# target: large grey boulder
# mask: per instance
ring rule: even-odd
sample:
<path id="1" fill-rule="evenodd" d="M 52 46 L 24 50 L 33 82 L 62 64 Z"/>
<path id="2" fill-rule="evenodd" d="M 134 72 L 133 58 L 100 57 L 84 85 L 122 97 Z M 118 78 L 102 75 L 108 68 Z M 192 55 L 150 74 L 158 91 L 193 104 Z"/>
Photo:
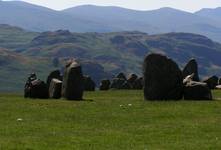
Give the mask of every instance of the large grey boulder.
<path id="1" fill-rule="evenodd" d="M 62 85 L 62 81 L 61 81 L 57 79 L 52 79 L 50 83 L 49 90 L 49 97 L 52 98 L 57 99 L 61 98 L 61 93 Z"/>
<path id="2" fill-rule="evenodd" d="M 55 70 L 53 71 L 48 75 L 47 80 L 47 84 L 49 88 L 50 84 L 50 83 L 52 79 L 57 79 L 61 81 L 62 79 L 62 78 L 61 74 L 59 70 Z"/>
<path id="3" fill-rule="evenodd" d="M 202 81 L 205 83 L 207 83 L 208 87 L 211 89 L 215 89 L 218 84 L 218 82 L 219 78 L 217 76 L 213 76 L 208 78 Z"/>
<path id="4" fill-rule="evenodd" d="M 29 98 L 33 98 L 46 99 L 48 98 L 48 91 L 47 84 L 45 82 L 38 79 L 31 81 L 29 85 L 27 84 L 26 83 L 25 90 L 25 97 Z"/>
<path id="5" fill-rule="evenodd" d="M 187 83 L 186 84 L 184 88 L 184 99 L 187 100 L 212 100 L 212 94 L 210 89 L 207 85 L 206 83 L 191 81 Z"/>
<path id="6" fill-rule="evenodd" d="M 81 65 L 77 62 L 72 60 L 66 64 L 63 78 L 62 91 L 62 96 L 67 99 L 70 100 L 81 100 L 83 99 L 84 83 L 82 71 Z"/>
<path id="7" fill-rule="evenodd" d="M 195 59 L 191 59 L 184 68 L 183 71 L 183 78 L 187 77 L 189 75 L 194 74 L 193 79 L 193 81 L 199 81 L 198 69 L 198 65 Z"/>
<path id="8" fill-rule="evenodd" d="M 182 99 L 183 91 L 183 80 L 182 73 L 177 64 L 171 59 L 167 58 L 167 57 L 160 54 L 151 54 L 145 57 L 143 69 L 144 69 L 144 96 L 146 100 L 178 100 Z"/>

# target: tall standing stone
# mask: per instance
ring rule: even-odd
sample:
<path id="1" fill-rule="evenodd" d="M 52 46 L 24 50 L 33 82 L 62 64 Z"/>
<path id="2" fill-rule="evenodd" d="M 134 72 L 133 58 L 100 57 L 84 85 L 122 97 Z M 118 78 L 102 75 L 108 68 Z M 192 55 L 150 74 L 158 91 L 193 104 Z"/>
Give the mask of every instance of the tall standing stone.
<path id="1" fill-rule="evenodd" d="M 32 98 L 47 99 L 49 97 L 48 94 L 47 84 L 45 82 L 38 79 L 37 79 L 33 81 L 32 81 L 30 86 L 29 89 L 30 89 L 29 93 L 30 93 L 29 97 Z"/>
<path id="2" fill-rule="evenodd" d="M 191 59 L 184 68 L 183 71 L 183 78 L 188 77 L 186 76 L 190 75 L 194 73 L 193 80 L 193 81 L 197 81 L 198 83 L 199 79 L 198 70 L 198 65 L 195 59 Z"/>
<path id="3" fill-rule="evenodd" d="M 182 73 L 177 64 L 171 59 L 167 58 L 167 57 L 160 54 L 151 54 L 147 56 L 146 57 L 144 61 L 144 95 L 146 100 L 177 100 L 182 99 L 183 92 Z"/>
<path id="4" fill-rule="evenodd" d="M 83 96 L 84 87 L 84 83 L 82 71 L 81 65 L 77 62 L 72 60 L 68 63 L 67 64 L 65 68 L 63 79 L 62 90 L 62 96 L 67 99 L 70 100 L 82 100 Z"/>

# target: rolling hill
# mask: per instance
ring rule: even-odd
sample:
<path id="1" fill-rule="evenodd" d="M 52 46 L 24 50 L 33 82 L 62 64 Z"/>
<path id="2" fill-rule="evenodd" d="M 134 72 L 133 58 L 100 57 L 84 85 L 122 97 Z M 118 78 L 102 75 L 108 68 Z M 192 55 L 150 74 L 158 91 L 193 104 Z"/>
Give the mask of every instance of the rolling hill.
<path id="1" fill-rule="evenodd" d="M 6 49 L 0 48 L 0 75 L 1 73 L 0 80 L 0 93 L 3 92 L 21 92 L 23 89 L 25 83 L 29 74 L 33 72 L 37 73 L 38 78 L 42 80 L 46 81 L 48 73 L 49 74 L 51 70 L 52 71 L 56 69 L 63 70 L 63 67 L 65 63 L 65 59 L 60 59 L 58 65 L 55 65 L 53 59 L 45 57 L 37 57 L 31 56 L 33 57 L 26 56 Z M 98 85 L 100 79 L 106 78 L 110 78 L 112 75 L 109 73 L 105 72 L 103 67 L 100 65 L 94 62 L 86 61 L 81 61 L 82 66 L 84 74 L 86 75 L 90 75 Z"/>
<path id="2" fill-rule="evenodd" d="M 8 33 L 7 40 L 3 41 L 4 38 L 0 37 L 1 45 L 0 62 L 2 87 L 0 87 L 0 91 L 7 90 L 21 90 L 28 74 L 34 71 L 44 80 L 50 71 L 56 69 L 62 69 L 66 60 L 70 58 L 75 58 L 81 61 L 83 66 L 83 71 L 85 75 L 90 75 L 95 80 L 98 86 L 100 80 L 104 78 L 110 78 L 115 74 L 120 72 L 131 73 L 137 73 L 138 75 L 142 75 L 142 63 L 145 55 L 152 52 L 157 53 L 162 53 L 174 59 L 179 64 L 181 68 L 193 57 L 196 58 L 199 63 L 200 73 L 201 77 L 215 74 L 219 76 L 221 73 L 221 45 L 202 35 L 186 33 L 171 33 L 154 35 L 150 35 L 146 33 L 136 31 L 130 32 L 93 33 L 74 33 L 67 30 L 60 30 L 40 33 L 30 32 L 16 27 L 5 25 L 0 26 L 0 35 L 4 35 L 1 32 Z M 53 60 L 58 60 L 59 63 L 55 64 Z M 20 35 L 24 35 L 24 39 L 20 38 Z M 13 49 L 9 49 L 8 47 L 13 47 Z"/>
<path id="3" fill-rule="evenodd" d="M 103 65 L 106 71 L 116 73 L 123 71 L 127 73 L 133 72 L 141 74 L 142 70 L 142 62 L 146 54 L 150 52 L 157 52 L 165 54 L 174 59 L 182 66 L 192 57 L 196 58 L 199 62 L 201 70 L 201 73 L 205 75 L 211 72 L 219 74 L 221 63 L 220 59 L 221 57 L 221 45 L 207 38 L 207 37 L 195 34 L 185 33 L 173 33 L 154 35 L 149 35 L 145 33 L 139 32 L 92 33 L 73 33 L 60 30 L 55 32 L 45 32 L 34 38 L 22 53 L 23 55 L 45 57 L 52 57 L 60 58 L 75 57 L 79 59 L 92 61 Z"/>
<path id="4" fill-rule="evenodd" d="M 40 33 L 34 32 L 29 32 L 21 28 L 13 26 L 10 26 L 6 24 L 0 24 L 0 47 L 2 47 L 7 48 L 12 50 L 25 45 L 29 43 L 35 37 Z"/>

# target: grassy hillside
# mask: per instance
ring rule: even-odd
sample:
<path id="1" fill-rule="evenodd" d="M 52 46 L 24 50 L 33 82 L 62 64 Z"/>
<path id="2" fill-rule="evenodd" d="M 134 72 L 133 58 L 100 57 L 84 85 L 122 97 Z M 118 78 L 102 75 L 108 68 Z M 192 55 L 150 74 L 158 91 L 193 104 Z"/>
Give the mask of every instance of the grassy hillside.
<path id="1" fill-rule="evenodd" d="M 0 47 L 9 48 L 9 49 L 13 49 L 24 46 L 25 45 L 29 43 L 32 39 L 38 35 L 38 33 L 34 32 L 29 32 L 17 27 L 10 26 L 5 24 L 0 24 Z"/>
<path id="2" fill-rule="evenodd" d="M 50 59 L 38 57 L 34 57 L 30 58 L 5 49 L 0 49 L 0 75 L 1 73 L 0 82 L 0 91 L 9 92 L 18 91 L 22 91 L 26 80 L 28 76 L 31 72 L 36 72 L 38 75 L 38 77 L 45 80 L 50 70 L 52 70 L 56 68 L 57 67 L 54 67 L 52 62 Z"/>
<path id="3" fill-rule="evenodd" d="M 200 150 L 217 150 L 221 148 L 221 117 L 221 91 L 214 91 L 215 98 L 220 100 L 210 101 L 181 101 L 159 102 L 147 102 L 143 100 L 143 95 L 141 91 L 111 91 L 103 92 L 85 93 L 85 101 L 47 100 L 33 100 L 23 99 L 22 96 L 9 94 L 0 94 L 0 123 L 0 145 L 1 149 L 15 149 L 19 150 L 28 149 L 82 149 L 100 150 L 107 149 L 113 150 L 122 149 L 131 149 L 135 150 L 146 149 L 157 150 L 161 149 L 166 150 L 177 149 Z"/>
<path id="4" fill-rule="evenodd" d="M 172 58 L 182 67 L 186 64 L 189 59 L 196 58 L 199 63 L 200 71 L 201 75 L 208 75 L 212 73 L 219 75 L 221 72 L 221 45 L 207 38 L 207 37 L 195 34 L 185 33 L 172 33 L 157 35 L 150 35 L 140 32 L 127 32 L 105 33 L 73 33 L 61 30 L 54 32 L 45 32 L 36 37 L 32 41 L 22 53 L 22 54 L 30 56 L 53 57 L 65 58 L 66 57 L 75 57 L 80 59 L 94 61 L 100 64 L 109 72 L 117 73 L 122 71 L 128 73 L 134 72 L 141 75 L 143 59 L 149 52 L 162 53 Z"/>
<path id="5" fill-rule="evenodd" d="M 0 91 L 21 91 L 28 74 L 32 72 L 36 72 L 42 80 L 46 80 L 46 76 L 55 68 L 62 69 L 66 60 L 70 58 L 77 58 L 82 62 L 84 75 L 91 75 L 94 81 L 99 85 L 100 80 L 104 78 L 111 78 L 112 75 L 121 72 L 125 72 L 126 74 L 135 73 L 142 76 L 142 65 L 144 57 L 149 53 L 162 53 L 174 59 L 178 63 L 181 69 L 192 57 L 198 61 L 199 65 L 199 71 L 201 76 L 206 76 L 215 75 L 220 76 L 221 72 L 221 44 L 214 42 L 207 37 L 195 34 L 185 33 L 172 33 L 156 35 L 150 35 L 140 32 L 123 32 L 101 33 L 73 33 L 66 30 L 60 30 L 52 32 L 34 33 L 36 32 L 28 32 L 19 28 L 6 25 L 0 25 L 0 47 L 5 47 L 0 49 L 0 61 L 1 75 L 0 80 L 2 84 L 0 86 Z M 59 64 L 55 65 L 52 61 L 58 60 Z"/>
<path id="6" fill-rule="evenodd" d="M 30 73 L 34 72 L 36 73 L 38 78 L 44 81 L 46 81 L 48 76 L 50 72 L 56 69 L 62 70 L 65 64 L 65 59 L 57 59 L 59 60 L 57 64 L 55 66 L 54 61 L 54 59 L 45 57 L 33 57 L 35 56 L 29 57 L 4 49 L 0 49 L 0 75 L 1 73 L 0 80 L 0 92 L 19 92 L 23 91 L 25 82 L 26 82 L 27 78 L 30 74 Z M 100 80 L 107 77 L 111 77 L 110 73 L 104 71 L 104 68 L 100 65 L 96 63 L 88 61 L 81 61 L 83 71 L 84 75 L 90 75 L 97 85 L 99 84 Z"/>

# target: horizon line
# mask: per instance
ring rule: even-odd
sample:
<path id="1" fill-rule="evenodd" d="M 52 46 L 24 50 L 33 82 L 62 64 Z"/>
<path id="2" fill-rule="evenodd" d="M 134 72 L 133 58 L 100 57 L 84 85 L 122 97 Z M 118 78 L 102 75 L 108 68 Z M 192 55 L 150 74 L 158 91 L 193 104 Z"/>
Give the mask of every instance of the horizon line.
<path id="1" fill-rule="evenodd" d="M 214 9 L 221 8 L 221 6 L 214 7 L 208 8 L 202 8 L 197 10 L 191 11 L 186 10 L 178 8 L 171 7 L 169 6 L 161 7 L 150 9 L 138 9 L 125 7 L 121 6 L 113 5 L 107 5 L 91 4 L 81 4 L 68 7 L 63 8 L 61 9 L 57 9 L 43 5 L 39 4 L 35 4 L 35 3 L 28 2 L 21 0 L 0 0 L 1 3 L 1 1 L 4 2 L 13 2 L 13 1 L 17 2 L 21 2 L 37 6 L 43 7 L 56 11 L 63 11 L 67 9 L 76 8 L 74 7 L 88 6 L 105 7 L 114 7 L 119 8 L 126 9 L 134 11 L 139 11 L 143 12 L 148 11 L 160 10 L 158 9 L 168 8 L 181 11 L 194 14 L 195 13 L 201 10 L 206 9 Z"/>

